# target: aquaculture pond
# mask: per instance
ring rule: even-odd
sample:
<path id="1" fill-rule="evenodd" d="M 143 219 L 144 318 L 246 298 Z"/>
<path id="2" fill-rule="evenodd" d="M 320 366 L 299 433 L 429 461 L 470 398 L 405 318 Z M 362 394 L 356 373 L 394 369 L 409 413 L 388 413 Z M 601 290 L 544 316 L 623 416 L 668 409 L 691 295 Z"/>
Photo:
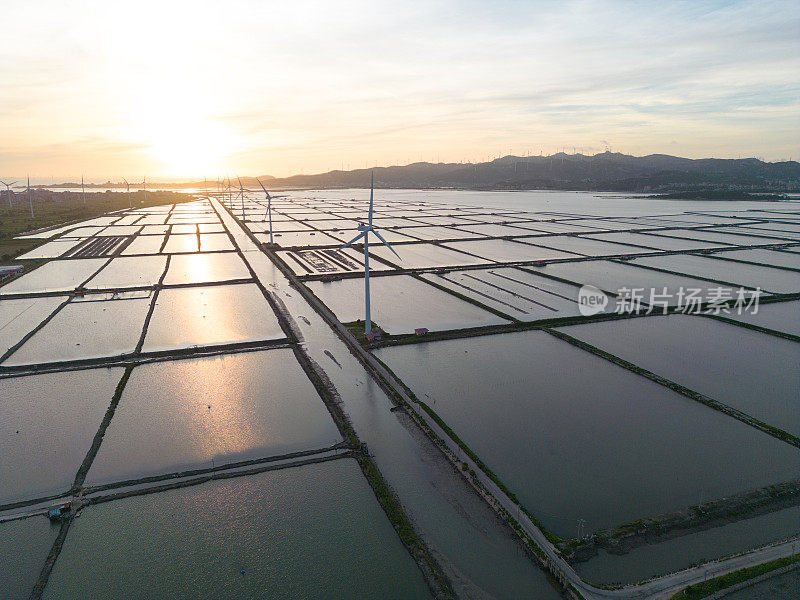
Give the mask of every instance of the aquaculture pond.
<path id="1" fill-rule="evenodd" d="M 171 257 L 169 268 L 163 282 L 165 285 L 205 283 L 238 279 L 250 279 L 251 275 L 244 263 L 237 253 L 204 253 L 200 254 L 184 254 Z"/>
<path id="2" fill-rule="evenodd" d="M 4 379 L 0 383 L 0 479 L 0 505 L 66 492 L 71 487 L 81 464 L 92 444 L 93 439 L 110 404 L 117 384 L 122 374 L 122 369 L 95 369 L 89 370 L 34 375 Z"/>
<path id="3" fill-rule="evenodd" d="M 150 256 L 122 257 L 115 258 L 87 283 L 85 287 L 92 289 L 114 289 L 141 286 L 153 286 L 158 282 L 166 268 L 167 256 Z"/>
<path id="4" fill-rule="evenodd" d="M 784 241 L 779 238 L 774 238 L 766 237 L 769 232 L 764 232 L 764 237 L 754 236 L 740 235 L 736 233 L 723 233 L 711 231 L 694 229 L 686 230 L 676 229 L 662 232 L 655 232 L 660 235 L 677 237 L 715 242 L 727 245 L 738 245 L 742 246 L 775 244 Z M 734 232 L 738 230 L 733 229 Z"/>
<path id="5" fill-rule="evenodd" d="M 1 365 L 6 366 L 110 357 L 133 352 L 139 341 L 150 304 L 149 292 L 143 292 L 143 298 L 99 299 L 95 301 L 91 296 L 69 302 L 42 328 L 38 331 L 7 359 Z"/>
<path id="6" fill-rule="evenodd" d="M 786 270 L 692 255 L 671 255 L 667 256 L 644 257 L 632 259 L 631 264 L 647 266 L 682 273 L 691 276 L 706 278 L 730 284 L 756 288 L 775 293 L 793 293 L 800 292 L 800 273 Z"/>
<path id="7" fill-rule="evenodd" d="M 496 239 L 498 240 L 449 242 L 444 246 L 479 256 L 486 262 L 515 262 L 541 260 L 559 258 L 578 258 L 576 254 L 555 250 L 508 240 Z"/>
<path id="8" fill-rule="evenodd" d="M 420 240 L 450 240 L 481 237 L 481 234 L 454 228 L 434 226 L 427 227 L 421 226 L 419 227 L 408 227 L 398 230 L 404 234 Z M 527 232 L 520 230 L 520 234 L 523 235 Z"/>
<path id="9" fill-rule="evenodd" d="M 659 296 L 671 306 L 675 306 L 680 300 L 679 292 L 682 288 L 686 292 L 691 289 L 698 289 L 703 298 L 708 297 L 708 289 L 720 286 L 714 283 L 685 276 L 666 273 L 634 266 L 628 263 L 605 260 L 570 262 L 549 264 L 542 267 L 528 266 L 527 270 L 567 280 L 579 285 L 592 285 L 611 294 L 620 294 L 622 289 L 638 290 L 644 304 L 651 302 L 651 291 L 654 299 Z M 613 311 L 614 300 L 610 300 L 609 305 Z M 663 288 L 667 289 L 665 296 Z"/>
<path id="10" fill-rule="evenodd" d="M 609 242 L 636 245 L 668 251 L 677 251 L 716 248 L 724 248 L 725 246 L 721 244 L 700 241 L 688 240 L 652 235 L 645 233 L 621 232 L 616 232 L 612 233 L 600 233 L 581 236 L 586 239 L 594 239 Z"/>
<path id="11" fill-rule="evenodd" d="M 24 254 L 19 257 L 20 260 L 47 259 L 57 257 L 71 249 L 81 242 L 76 239 L 60 239 L 45 243 L 35 249 Z"/>
<path id="12" fill-rule="evenodd" d="M 195 346 L 275 339 L 284 337 L 276 316 L 260 290 L 255 284 L 242 284 L 195 288 L 171 288 L 161 290 L 157 298 L 155 309 L 147 330 L 143 350 L 152 351 Z"/>
<path id="13" fill-rule="evenodd" d="M 623 555 L 612 555 L 601 549 L 598 556 L 586 562 L 575 565 L 576 569 L 585 580 L 598 584 L 629 583 L 687 568 L 693 564 L 737 554 L 772 542 L 800 534 L 800 507 L 794 507 L 761 515 L 657 543 L 640 546 Z"/>
<path id="14" fill-rule="evenodd" d="M 54 311 L 67 297 L 63 296 L 48 296 L 37 298 L 8 299 L 0 301 L 0 356 L 20 341 Z"/>
<path id="15" fill-rule="evenodd" d="M 468 302 L 407 275 L 370 277 L 371 314 L 373 321 L 389 334 L 413 333 L 416 328 L 425 328 L 434 331 L 508 323 L 508 321 Z M 364 278 L 351 278 L 332 282 L 307 282 L 308 288 L 330 308 L 341 322 L 349 322 L 364 318 Z"/>
<path id="16" fill-rule="evenodd" d="M 299 599 L 303 598 L 372 599 L 377 589 L 385 598 L 431 598 L 420 571 L 398 539 L 354 459 L 341 459 L 331 462 L 289 468 L 124 499 L 88 507 L 73 524 L 42 597 L 50 599 L 97 598 L 137 599 L 152 598 L 226 600 L 237 598 Z"/>
<path id="17" fill-rule="evenodd" d="M 58 534 L 59 527 L 51 523 L 45 516 L 38 516 L 6 522 L 0 522 L 0 597 L 10 600 L 23 599 L 28 597 L 38 579 L 46 558 Z"/>
<path id="18" fill-rule="evenodd" d="M 88 279 L 97 271 L 107 263 L 109 259 L 70 259 L 50 261 L 0 287 L 0 295 L 9 294 L 56 291 L 71 291 Z"/>
<path id="19" fill-rule="evenodd" d="M 576 520 L 585 518 L 588 532 L 697 503 L 698 498 L 716 498 L 800 476 L 800 450 L 541 331 L 524 332 L 379 349 L 375 353 L 472 448 L 537 518 L 558 535 L 574 537 Z M 736 463 L 736 469 L 720 469 L 721 464 Z"/>
<path id="20" fill-rule="evenodd" d="M 562 331 L 644 368 L 737 409 L 794 435 L 800 436 L 800 394 L 800 344 L 771 335 L 739 327 L 703 316 L 681 315 L 658 316 L 565 327 Z"/>
<path id="21" fill-rule="evenodd" d="M 340 442 L 341 437 L 319 395 L 297 362 L 291 350 L 278 349 L 205 358 L 161 362 L 138 366 L 133 371 L 87 477 L 89 483 L 101 483 L 192 469 L 205 468 L 246 460 L 327 447 Z"/>
<path id="22" fill-rule="evenodd" d="M 382 245 L 370 244 L 370 254 L 385 260 L 401 268 L 421 268 L 458 265 L 479 264 L 487 260 L 445 247 L 432 244 L 421 243 L 419 244 L 407 244 L 398 246 L 394 249 L 400 257 L 395 256 L 389 249 Z"/>
<path id="23" fill-rule="evenodd" d="M 756 249 L 746 249 L 727 251 L 715 253 L 714 256 L 720 258 L 726 258 L 763 264 L 800 270 L 800 256 L 794 253 L 754 248 Z"/>
<path id="24" fill-rule="evenodd" d="M 164 241 L 164 235 L 139 235 L 120 253 L 124 256 L 138 254 L 158 254 Z"/>
<path id="25" fill-rule="evenodd" d="M 447 288 L 522 321 L 531 321 L 579 315 L 578 295 L 579 287 L 542 277 L 516 268 L 494 268 L 483 270 L 454 271 L 442 274 L 425 274 L 421 276 L 426 280 Z"/>
<path id="26" fill-rule="evenodd" d="M 734 320 L 782 332 L 800 336 L 800 301 L 761 303 L 756 313 L 748 312 L 738 315 L 734 313 L 725 316 Z"/>
<path id="27" fill-rule="evenodd" d="M 655 250 L 625 244 L 615 243 L 574 236 L 551 236 L 553 237 L 542 238 L 534 240 L 530 240 L 531 243 L 546 247 L 586 256 L 609 256 L 635 254 L 654 252 Z"/>

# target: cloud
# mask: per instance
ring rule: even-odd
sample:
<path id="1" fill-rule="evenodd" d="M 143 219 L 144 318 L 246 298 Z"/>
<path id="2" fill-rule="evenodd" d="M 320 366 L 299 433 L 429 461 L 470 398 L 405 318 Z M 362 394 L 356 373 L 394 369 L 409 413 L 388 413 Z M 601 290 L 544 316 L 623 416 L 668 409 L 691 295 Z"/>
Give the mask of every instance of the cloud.
<path id="1" fill-rule="evenodd" d="M 487 146 L 555 148 L 562 146 L 596 146 L 602 138 L 614 139 L 615 149 L 640 148 L 652 153 L 676 140 L 671 153 L 737 155 L 757 146 L 761 155 L 775 157 L 800 153 L 800 147 L 784 133 L 797 128 L 800 85 L 800 10 L 795 1 L 735 2 L 512 1 L 440 0 L 318 2 L 301 0 L 290 3 L 234 0 L 223 11 L 213 2 L 167 3 L 146 0 L 133 11 L 116 3 L 87 2 L 76 8 L 51 0 L 31 4 L 13 0 L 5 17 L 18 25 L 0 41 L 0 137 L 20 161 L 54 163 L 75 139 L 92 138 L 120 145 L 100 162 L 107 168 L 136 156 L 150 169 L 167 169 L 147 154 L 153 123 L 183 122 L 180 129 L 224 130 L 231 141 L 225 170 L 245 169 L 269 160 L 277 174 L 288 174 L 302 161 L 324 169 L 381 157 L 435 153 L 456 160 L 496 152 Z M 81 28 L 64 28 L 64 22 L 82 22 Z"/>

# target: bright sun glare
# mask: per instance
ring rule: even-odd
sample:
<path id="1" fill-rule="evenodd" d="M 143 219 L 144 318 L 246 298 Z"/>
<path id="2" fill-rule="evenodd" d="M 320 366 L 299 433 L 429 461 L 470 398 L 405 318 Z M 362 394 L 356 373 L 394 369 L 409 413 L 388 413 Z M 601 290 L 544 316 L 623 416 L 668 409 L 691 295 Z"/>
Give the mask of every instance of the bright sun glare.
<path id="1" fill-rule="evenodd" d="M 225 122 L 214 118 L 216 109 L 211 98 L 197 97 L 193 94 L 187 94 L 183 88 L 174 82 L 163 84 L 164 92 L 158 99 L 148 99 L 139 105 L 132 120 L 135 128 L 133 136 L 157 164 L 158 170 L 165 175 L 177 177 L 198 177 L 224 172 L 228 157 L 239 144 L 234 133 Z"/>
<path id="2" fill-rule="evenodd" d="M 164 171 L 179 176 L 195 176 L 205 173 L 221 173 L 224 159 L 232 149 L 232 135 L 224 126 L 212 121 L 191 121 L 182 118 L 181 120 L 167 123 L 162 123 L 151 131 L 146 141 L 149 145 L 151 153 L 162 165 Z"/>

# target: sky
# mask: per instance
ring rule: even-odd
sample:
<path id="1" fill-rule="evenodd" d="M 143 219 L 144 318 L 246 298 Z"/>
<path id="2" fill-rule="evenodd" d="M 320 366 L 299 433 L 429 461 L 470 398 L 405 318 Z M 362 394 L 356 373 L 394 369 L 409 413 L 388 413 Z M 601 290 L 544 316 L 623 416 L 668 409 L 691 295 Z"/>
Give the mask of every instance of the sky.
<path id="1" fill-rule="evenodd" d="M 403 0 L 272 1 L 232 0 L 225 2 L 4 0 L 0 33 L 0 177 L 29 175 L 38 179 L 163 179 L 272 174 L 276 176 L 416 162 L 475 162 L 509 154 L 616 151 L 637 155 L 661 153 L 690 157 L 757 157 L 772 161 L 800 157 L 800 4 L 795 0 L 732 2 L 696 1 Z"/>

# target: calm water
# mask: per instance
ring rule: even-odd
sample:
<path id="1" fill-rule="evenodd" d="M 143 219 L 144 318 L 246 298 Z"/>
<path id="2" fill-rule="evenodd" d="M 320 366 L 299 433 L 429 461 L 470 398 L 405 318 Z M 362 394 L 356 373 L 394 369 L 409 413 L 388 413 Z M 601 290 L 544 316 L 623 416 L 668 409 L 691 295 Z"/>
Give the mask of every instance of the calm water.
<path id="1" fill-rule="evenodd" d="M 425 327 L 433 331 L 507 323 L 507 321 L 478 307 L 408 276 L 392 276 L 388 277 L 371 277 L 370 282 L 372 320 L 390 334 L 412 333 L 415 328 Z M 308 287 L 334 312 L 342 323 L 364 318 L 364 278 L 357 278 L 326 283 L 309 281 Z"/>
<path id="2" fill-rule="evenodd" d="M 98 429 L 112 398 L 116 386 L 122 374 L 122 369 L 96 369 L 72 372 L 36 375 L 1 380 L 0 386 L 0 504 L 63 492 L 70 488 Z"/>
<path id="3" fill-rule="evenodd" d="M 733 319 L 760 326 L 796 335 L 800 335 L 800 302 L 785 302 L 765 304 L 760 304 L 757 314 L 747 313 L 740 315 L 725 315 Z"/>
<path id="4" fill-rule="evenodd" d="M 162 362 L 139 366 L 133 371 L 87 478 L 88 483 L 100 483 L 196 468 L 205 468 L 232 462 L 330 446 L 340 441 L 341 437 L 321 399 L 290 351 L 279 349 L 199 359 Z"/>
<path id="5" fill-rule="evenodd" d="M 71 291 L 85 281 L 106 263 L 108 259 L 75 259 L 49 262 L 22 276 L 0 287 L 0 294 L 54 291 Z"/>
<path id="6" fill-rule="evenodd" d="M 284 334 L 274 313 L 256 284 L 243 284 L 201 288 L 180 288 L 164 289 L 159 294 L 143 347 L 143 351 L 151 351 L 195 346 L 283 338 Z"/>
<path id="7" fill-rule="evenodd" d="M 164 281 L 165 285 L 193 283 L 201 283 L 239 279 L 250 279 L 250 274 L 240 257 L 235 253 L 207 253 L 209 254 L 176 255 L 171 258 L 170 265 Z"/>
<path id="8" fill-rule="evenodd" d="M 387 201 L 429 202 L 470 206 L 497 211 L 505 209 L 551 212 L 567 212 L 577 214 L 609 216 L 620 215 L 634 215 L 675 214 L 691 211 L 704 211 L 795 210 L 798 204 L 794 202 L 694 201 L 649 199 L 604 193 L 536 190 L 538 191 L 500 192 L 434 190 L 379 190 L 380 198 Z M 344 190 L 316 190 L 291 193 L 292 196 L 336 199 L 347 198 L 362 200 L 368 199 L 368 189 L 348 189 Z"/>
<path id="9" fill-rule="evenodd" d="M 586 519 L 588 531 L 612 526 L 775 482 L 788 480 L 800 475 L 800 453 L 797 449 L 595 356 L 582 351 L 543 332 L 527 332 L 380 349 L 376 353 L 416 394 L 433 408 L 545 525 L 564 537 L 577 535 L 576 519 Z M 736 469 L 720 467 L 735 463 Z"/>
<path id="10" fill-rule="evenodd" d="M 529 321 L 579 315 L 578 294 L 578 287 L 536 275 L 514 268 L 493 268 L 484 270 L 455 271 L 444 274 L 424 274 L 423 278 L 438 285 L 446 287 L 486 305 L 523 321 Z"/>
<path id="11" fill-rule="evenodd" d="M 292 468 L 116 501 L 87 508 L 73 525 L 45 590 L 44 598 L 131 598 L 213 599 L 250 598 L 290 599 L 313 598 L 367 599 L 375 597 L 376 589 L 385 598 L 430 598 L 421 573 L 398 539 L 355 462 L 348 458 L 333 462 Z"/>
<path id="12" fill-rule="evenodd" d="M 800 506 L 779 511 L 662 542 L 658 544 L 641 546 L 624 555 L 616 556 L 601 550 L 599 555 L 587 562 L 576 565 L 576 569 L 586 581 L 606 584 L 624 582 L 632 582 L 686 568 L 695 563 L 714 559 L 745 551 L 758 546 L 800 534 Z"/>
<path id="13" fill-rule="evenodd" d="M 800 344 L 700 316 L 682 315 L 667 315 L 567 327 L 562 330 L 570 335 L 733 407 L 795 435 L 800 435 L 800 394 Z"/>
<path id="14" fill-rule="evenodd" d="M 759 287 L 763 290 L 776 293 L 791 293 L 800 292 L 800 273 L 784 270 L 699 256 L 674 255 L 668 256 L 646 257 L 632 259 L 631 264 L 639 264 L 682 273 L 692 276 L 698 276 L 753 288 Z"/>
<path id="15" fill-rule="evenodd" d="M 0 523 L 0 597 L 11 600 L 27 598 L 38 578 L 45 560 L 59 531 L 59 527 L 51 525 L 50 521 L 42 515 L 30 518 Z"/>
<path id="16" fill-rule="evenodd" d="M 16 344 L 29 332 L 38 325 L 48 316 L 65 300 L 66 296 L 35 298 L 0 301 L 0 355 Z"/>
<path id="17" fill-rule="evenodd" d="M 645 303 L 649 300 L 651 289 L 656 294 L 661 294 L 665 286 L 668 294 L 666 298 L 671 305 L 675 305 L 679 300 L 678 293 L 680 289 L 699 289 L 703 298 L 708 295 L 707 289 L 720 285 L 686 276 L 668 274 L 608 260 L 550 264 L 542 267 L 525 267 L 530 270 L 572 281 L 578 285 L 592 285 L 607 292 L 616 293 L 623 288 L 640 289 Z M 613 311 L 615 302 L 609 301 L 609 310 Z"/>
<path id="18" fill-rule="evenodd" d="M 6 360 L 4 366 L 105 357 L 133 352 L 139 340 L 151 300 L 146 298 L 93 301 L 71 301 L 41 329 Z"/>

